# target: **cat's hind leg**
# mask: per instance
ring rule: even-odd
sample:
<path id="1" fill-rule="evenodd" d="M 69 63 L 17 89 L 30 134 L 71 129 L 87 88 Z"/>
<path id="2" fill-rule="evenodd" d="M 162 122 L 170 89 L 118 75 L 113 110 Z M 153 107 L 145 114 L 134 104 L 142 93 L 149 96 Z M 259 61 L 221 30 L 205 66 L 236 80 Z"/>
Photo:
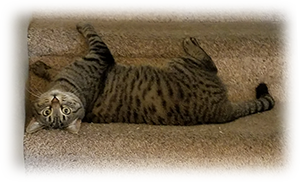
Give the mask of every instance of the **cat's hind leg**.
<path id="1" fill-rule="evenodd" d="M 198 65 L 208 71 L 215 73 L 217 73 L 217 68 L 211 58 L 200 46 L 197 39 L 193 37 L 189 37 L 183 40 L 183 47 L 186 53 L 192 57 L 196 59 L 197 62 L 198 60 Z"/>
<path id="2" fill-rule="evenodd" d="M 267 85 L 264 83 L 260 83 L 256 88 L 256 99 L 253 100 L 236 103 L 232 103 L 232 111 L 228 120 L 229 121 L 235 120 L 235 119 L 249 115 L 253 114 L 270 110 L 275 106 L 275 101 L 273 97 L 269 93 Z"/>

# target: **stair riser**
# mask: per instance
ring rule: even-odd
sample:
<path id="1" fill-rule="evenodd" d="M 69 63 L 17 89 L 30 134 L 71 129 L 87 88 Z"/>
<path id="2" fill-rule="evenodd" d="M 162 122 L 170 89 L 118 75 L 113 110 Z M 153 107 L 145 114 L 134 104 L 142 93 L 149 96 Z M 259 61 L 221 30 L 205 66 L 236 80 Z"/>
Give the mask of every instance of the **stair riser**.
<path id="1" fill-rule="evenodd" d="M 224 22 L 255 21 L 287 21 L 292 20 L 294 16 L 293 5 L 291 1 L 283 0 L 258 0 L 236 1 L 228 1 L 224 0 L 218 1 L 205 0 L 197 1 L 188 1 L 170 0 L 166 1 L 154 0 L 144 0 L 140 1 L 122 0 L 113 1 L 109 0 L 88 0 L 84 1 L 80 0 L 67 0 L 63 1 L 59 0 L 33 0 L 33 19 L 66 19 L 89 20 L 114 21 L 129 21 L 167 22 L 174 21 Z"/>
<path id="2" fill-rule="evenodd" d="M 232 39 L 220 38 L 216 37 L 215 39 L 205 38 L 196 36 L 197 39 L 201 41 L 201 45 L 208 54 L 213 57 L 230 57 L 260 56 L 263 57 L 281 55 L 296 55 L 299 51 L 296 47 L 297 40 L 270 40 L 246 38 Z M 176 57 L 185 55 L 181 43 L 184 37 L 176 39 L 172 38 L 150 39 L 142 39 L 134 37 L 121 38 L 106 36 L 102 38 L 108 46 L 114 56 L 123 57 Z M 65 55 L 74 56 L 82 56 L 86 52 L 87 46 L 77 35 L 76 38 L 70 37 L 63 37 L 54 35 L 50 35 L 53 40 L 47 41 L 48 37 L 36 37 L 31 39 L 29 45 L 29 56 L 61 56 Z"/>
<path id="3" fill-rule="evenodd" d="M 296 32 L 289 33 L 290 29 L 274 32 L 276 26 L 262 30 L 251 33 L 251 29 L 255 29 L 249 25 L 239 30 L 234 24 L 217 27 L 200 24 L 183 25 L 177 24 L 164 25 L 160 24 L 145 24 L 146 28 L 140 28 L 139 24 L 127 25 L 121 25 L 113 26 L 109 24 L 102 24 L 98 22 L 94 24 L 98 33 L 102 36 L 104 41 L 109 47 L 114 56 L 129 57 L 176 57 L 184 55 L 181 43 L 184 38 L 189 36 L 193 36 L 199 39 L 201 46 L 214 58 L 223 58 L 244 57 L 251 56 L 262 57 L 284 55 L 295 55 L 299 54 L 299 50 L 298 46 L 299 40 L 299 35 L 292 35 Z M 46 56 L 44 55 L 59 56 L 65 55 L 74 56 L 83 55 L 87 48 L 87 46 L 81 35 L 76 31 L 75 26 L 76 22 L 65 22 L 59 23 L 55 22 L 52 27 L 38 24 L 33 24 L 29 31 L 29 56 Z M 257 28 L 264 28 L 262 25 Z"/>
<path id="4" fill-rule="evenodd" d="M 300 87 L 299 89 L 300 81 L 299 74 L 300 70 L 299 59 L 297 56 L 291 56 L 289 57 L 270 57 L 265 59 L 256 57 L 256 58 L 251 57 L 231 59 L 227 58 L 219 59 L 215 59 L 215 62 L 219 70 L 219 75 L 228 89 L 228 95 L 230 100 L 235 101 L 241 101 L 255 98 L 255 87 L 261 82 L 265 82 L 269 85 L 271 94 L 273 95 L 276 101 L 283 102 L 300 102 Z M 31 60 L 32 63 L 38 60 L 42 61 L 54 68 L 51 74 L 54 75 L 62 68 L 76 59 L 72 57 L 61 57 L 47 56 L 45 57 L 32 57 Z M 135 65 L 146 64 L 157 66 L 164 66 L 170 60 L 161 58 L 156 59 L 138 58 L 117 58 L 115 59 L 120 63 Z M 34 93 L 38 93 L 44 91 L 47 84 L 43 79 L 38 78 L 34 75 L 31 74 L 31 88 Z"/>

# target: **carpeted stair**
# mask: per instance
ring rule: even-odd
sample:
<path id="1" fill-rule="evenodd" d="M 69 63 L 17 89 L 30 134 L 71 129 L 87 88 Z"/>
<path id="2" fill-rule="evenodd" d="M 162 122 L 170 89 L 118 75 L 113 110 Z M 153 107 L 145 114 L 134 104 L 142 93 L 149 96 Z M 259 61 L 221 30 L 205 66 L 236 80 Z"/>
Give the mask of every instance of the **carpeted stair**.
<path id="1" fill-rule="evenodd" d="M 150 0 L 135 1 L 123 0 L 64 0 L 33 0 L 33 20 L 28 33 L 30 65 L 39 60 L 52 67 L 51 74 L 55 75 L 60 69 L 85 53 L 88 48 L 84 40 L 75 28 L 76 23 L 82 20 L 86 20 L 92 23 L 109 47 L 118 62 L 126 64 L 148 64 L 162 67 L 170 58 L 185 55 L 180 43 L 186 36 L 193 36 L 199 39 L 202 47 L 211 55 L 219 70 L 219 75 L 227 86 L 230 99 L 236 101 L 254 98 L 256 86 L 261 82 L 267 82 L 276 101 L 274 110 L 239 119 L 231 123 L 219 125 L 204 125 L 184 127 L 172 126 L 156 126 L 125 124 L 92 124 L 84 123 L 78 136 L 63 131 L 51 130 L 43 130 L 33 134 L 24 134 L 24 145 L 26 177 L 27 182 L 42 181 L 110 181 L 258 181 L 290 181 L 300 175 L 300 40 L 300 24 L 294 20 L 293 5 L 288 1 L 276 0 L 218 1 L 206 0 L 196 1 L 170 0 L 166 1 Z M 30 73 L 30 91 L 38 94 L 43 90 L 48 82 Z"/>

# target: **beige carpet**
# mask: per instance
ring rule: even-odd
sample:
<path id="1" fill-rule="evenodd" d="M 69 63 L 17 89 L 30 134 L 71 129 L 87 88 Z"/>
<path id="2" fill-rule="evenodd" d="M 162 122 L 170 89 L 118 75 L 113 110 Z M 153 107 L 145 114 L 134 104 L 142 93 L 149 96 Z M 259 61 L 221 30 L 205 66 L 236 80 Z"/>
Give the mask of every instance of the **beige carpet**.
<path id="1" fill-rule="evenodd" d="M 290 103 L 278 103 L 272 111 L 243 118 L 231 123 L 220 125 L 203 125 L 186 127 L 172 126 L 157 126 L 126 124 L 83 124 L 82 129 L 78 136 L 63 131 L 53 130 L 49 131 L 43 130 L 37 133 L 25 136 L 24 146 L 25 150 L 26 180 L 30 182 L 37 181 L 62 181 L 66 182 L 99 181 L 181 181 L 260 181 L 279 182 L 288 181 L 300 173 L 300 104 Z"/>

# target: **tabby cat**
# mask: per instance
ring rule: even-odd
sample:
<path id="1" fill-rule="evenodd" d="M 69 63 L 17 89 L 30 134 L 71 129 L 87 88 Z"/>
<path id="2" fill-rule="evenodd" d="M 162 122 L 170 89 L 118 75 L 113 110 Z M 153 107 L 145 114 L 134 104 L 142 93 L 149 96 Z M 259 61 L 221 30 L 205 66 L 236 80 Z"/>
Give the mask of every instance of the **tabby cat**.
<path id="1" fill-rule="evenodd" d="M 193 37 L 187 38 L 183 41 L 183 47 L 188 56 L 173 59 L 163 68 L 147 66 L 127 66 L 116 64 L 113 57 L 105 44 L 97 34 L 90 24 L 77 25 L 78 29 L 89 42 L 89 52 L 86 56 L 66 67 L 52 82 L 49 90 L 40 96 L 34 105 L 35 114 L 27 128 L 27 132 L 31 133 L 43 128 L 66 129 L 74 133 L 78 133 L 83 117 L 87 122 L 104 123 L 118 122 L 131 123 L 140 123 L 160 125 L 190 125 L 214 123 L 224 123 L 232 121 L 238 118 L 252 114 L 269 110 L 274 107 L 275 101 L 269 93 L 265 83 L 259 84 L 256 89 L 256 99 L 250 101 L 235 103 L 230 102 L 227 98 L 227 90 L 217 75 L 217 69 L 211 58 L 200 46 L 197 40 Z"/>

